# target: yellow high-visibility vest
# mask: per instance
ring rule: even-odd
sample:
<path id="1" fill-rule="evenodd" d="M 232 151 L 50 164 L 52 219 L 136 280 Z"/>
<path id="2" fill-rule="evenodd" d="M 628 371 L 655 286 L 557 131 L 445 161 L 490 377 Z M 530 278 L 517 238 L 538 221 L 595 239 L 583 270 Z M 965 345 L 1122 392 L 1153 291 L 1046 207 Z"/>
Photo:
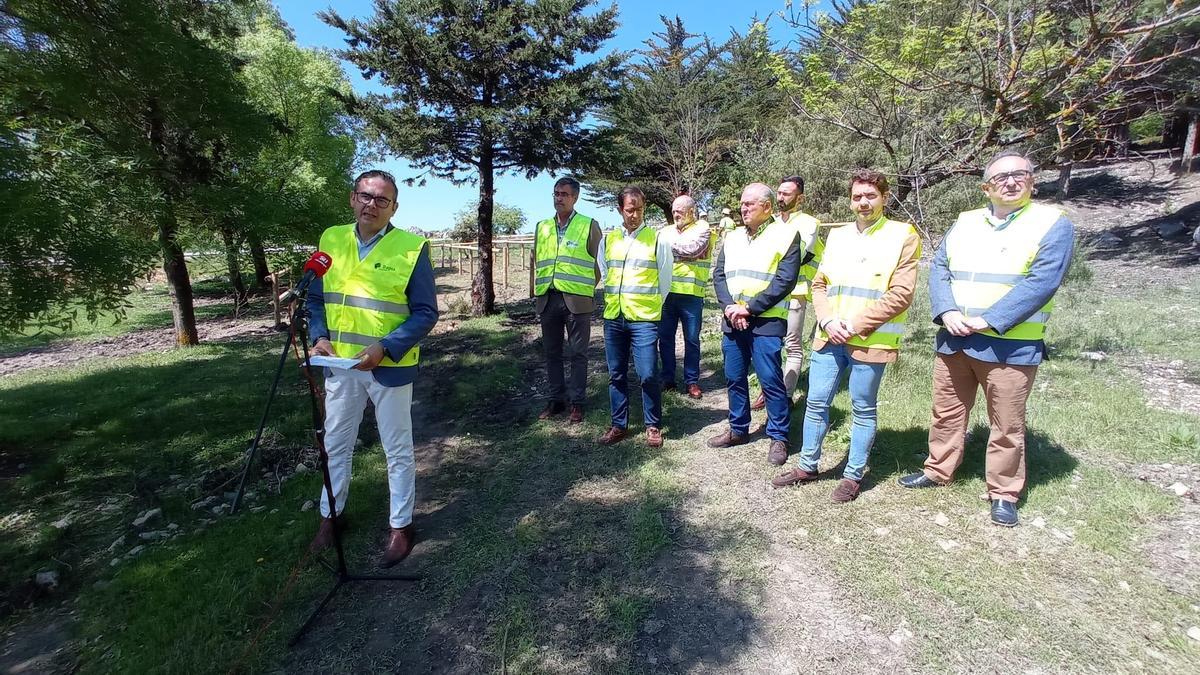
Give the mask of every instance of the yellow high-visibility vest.
<path id="1" fill-rule="evenodd" d="M 776 274 L 778 265 L 798 236 L 795 228 L 773 219 L 761 225 L 755 237 L 751 237 L 746 227 L 738 228 L 727 234 L 723 251 L 724 258 L 723 263 L 728 289 L 734 301 L 744 304 L 769 287 Z M 760 316 L 786 319 L 788 312 L 788 297 L 784 297 L 779 303 L 762 312 Z M 805 253 L 801 244 L 801 257 Z"/>
<path id="2" fill-rule="evenodd" d="M 406 290 L 426 238 L 395 228 L 383 235 L 364 259 L 359 260 L 355 224 L 327 228 L 320 238 L 320 249 L 330 255 L 333 262 L 322 281 L 325 314 L 331 342 L 336 354 L 343 357 L 351 357 L 366 347 L 375 344 L 406 321 L 410 315 Z M 378 367 L 401 367 L 418 365 L 420 346 L 414 346 L 396 361 L 385 355 Z"/>
<path id="3" fill-rule="evenodd" d="M 887 291 L 894 272 L 900 263 L 904 245 L 908 238 L 916 232 L 911 224 L 882 217 L 860 234 L 855 223 L 836 225 L 830 229 L 822 260 L 817 273 L 827 279 L 827 295 L 833 315 L 851 321 Z M 897 350 L 906 327 L 907 308 L 865 337 L 855 335 L 846 342 L 851 345 Z M 822 339 L 828 340 L 828 335 L 822 328 L 818 333 Z"/>
<path id="4" fill-rule="evenodd" d="M 706 287 L 711 277 L 711 267 L 713 252 L 715 248 L 718 234 L 714 229 L 710 228 L 708 251 L 706 257 L 694 260 L 686 260 L 675 259 L 673 267 L 673 274 L 670 292 L 704 297 Z M 667 236 L 672 237 L 684 236 L 693 228 L 709 225 L 705 222 L 699 220 L 683 230 L 682 234 L 677 231 L 668 232 Z M 676 226 L 669 224 L 664 227 L 664 232 L 669 228 L 674 230 Z"/>
<path id="5" fill-rule="evenodd" d="M 565 293 L 592 297 L 596 283 L 595 274 L 595 258 L 588 250 L 588 241 L 591 231 L 592 218 L 576 213 L 568 224 L 563 237 L 558 236 L 557 223 L 553 217 L 537 223 L 535 234 L 537 257 L 535 263 L 535 296 L 545 295 L 551 287 Z"/>
<path id="6" fill-rule="evenodd" d="M 801 266 L 796 286 L 790 297 L 795 300 L 811 299 L 810 281 L 814 277 L 822 257 L 824 244 L 820 237 L 819 228 L 820 224 L 818 220 L 810 215 L 796 211 L 785 220 L 781 214 L 776 214 L 776 219 L 794 226 L 800 234 L 802 240 L 805 244 L 806 249 L 814 254 L 813 259 Z"/>
<path id="7" fill-rule="evenodd" d="M 946 235 L 946 248 L 953 296 L 960 311 L 969 316 L 980 316 L 1028 275 L 1043 238 L 1062 215 L 1062 210 L 1050 206 L 1030 203 L 1024 207 L 1002 228 L 993 227 L 986 219 L 990 212 L 986 208 L 963 212 Z M 1040 340 L 1044 338 L 1046 325 L 1053 310 L 1054 302 L 1052 298 L 1029 318 L 1002 334 L 990 329 L 981 333 L 1005 339 Z"/>
<path id="8" fill-rule="evenodd" d="M 661 319 L 663 299 L 659 286 L 657 252 L 658 232 L 644 225 L 636 236 L 632 237 L 622 230 L 615 230 L 608 233 L 605 242 L 605 257 L 606 273 L 604 282 L 605 298 L 604 319 L 615 319 L 622 316 L 631 321 L 657 321 Z"/>

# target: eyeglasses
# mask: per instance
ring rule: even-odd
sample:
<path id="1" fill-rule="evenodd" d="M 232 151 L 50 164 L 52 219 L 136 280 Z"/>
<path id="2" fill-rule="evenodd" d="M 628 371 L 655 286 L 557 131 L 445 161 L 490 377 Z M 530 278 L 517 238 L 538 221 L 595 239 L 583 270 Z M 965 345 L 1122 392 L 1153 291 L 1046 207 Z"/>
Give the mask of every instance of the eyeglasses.
<path id="1" fill-rule="evenodd" d="M 1019 170 L 1011 172 L 1003 173 L 994 175 L 985 182 L 998 187 L 1004 185 L 1010 180 L 1020 184 L 1027 182 L 1032 178 L 1032 172 L 1027 170 Z"/>
<path id="2" fill-rule="evenodd" d="M 391 199 L 385 197 L 373 195 L 369 193 L 360 191 L 355 193 L 355 197 L 359 204 L 366 205 L 374 204 L 378 208 L 387 208 L 393 203 Z"/>

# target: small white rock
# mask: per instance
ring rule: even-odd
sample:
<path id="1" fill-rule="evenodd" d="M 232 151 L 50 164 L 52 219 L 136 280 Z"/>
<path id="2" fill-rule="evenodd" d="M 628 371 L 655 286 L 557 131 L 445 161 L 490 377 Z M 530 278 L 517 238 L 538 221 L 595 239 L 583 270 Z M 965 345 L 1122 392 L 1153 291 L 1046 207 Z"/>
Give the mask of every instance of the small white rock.
<path id="1" fill-rule="evenodd" d="M 1200 626 L 1192 626 L 1188 628 L 1186 633 L 1188 637 L 1196 641 L 1200 641 Z"/>
<path id="2" fill-rule="evenodd" d="M 938 540 L 938 544 L 942 549 L 943 551 L 948 552 L 952 550 L 961 546 L 959 543 L 953 540 Z"/>
<path id="3" fill-rule="evenodd" d="M 913 637 L 913 633 L 908 629 L 902 626 L 896 629 L 889 637 L 889 640 L 894 644 L 899 646 L 909 639 Z"/>
<path id="4" fill-rule="evenodd" d="M 1185 496 L 1188 492 L 1189 488 L 1185 485 L 1176 481 L 1176 483 L 1172 484 L 1168 489 L 1178 496 L 1181 497 Z"/>
<path id="5" fill-rule="evenodd" d="M 1040 529 L 1044 529 L 1046 526 L 1046 521 L 1043 517 L 1039 516 L 1029 523 L 1033 526 Z"/>
<path id="6" fill-rule="evenodd" d="M 67 515 L 62 518 L 51 523 L 52 527 L 59 530 L 64 530 L 68 528 L 72 523 L 73 519 L 71 515 Z"/>
<path id="7" fill-rule="evenodd" d="M 878 536 L 886 536 L 890 534 L 890 529 L 885 527 L 875 528 L 874 533 Z"/>
<path id="8" fill-rule="evenodd" d="M 948 526 L 950 524 L 950 520 L 943 512 L 939 512 L 935 515 L 934 520 L 935 524 L 944 527 Z"/>
<path id="9" fill-rule="evenodd" d="M 311 510 L 315 508 L 315 502 L 312 500 L 306 500 L 301 507 L 301 512 L 306 512 Z"/>

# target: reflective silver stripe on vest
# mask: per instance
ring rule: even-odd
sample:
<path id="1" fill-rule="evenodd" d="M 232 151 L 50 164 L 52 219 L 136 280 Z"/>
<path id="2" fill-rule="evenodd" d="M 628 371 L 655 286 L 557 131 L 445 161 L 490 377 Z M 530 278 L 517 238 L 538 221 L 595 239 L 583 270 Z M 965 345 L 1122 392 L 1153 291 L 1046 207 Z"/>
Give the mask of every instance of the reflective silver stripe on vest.
<path id="1" fill-rule="evenodd" d="M 698 268 L 707 269 L 711 267 L 711 263 L 709 261 L 695 260 L 697 261 L 680 260 L 676 262 L 678 262 L 689 266 Z"/>
<path id="2" fill-rule="evenodd" d="M 628 267 L 633 268 L 654 269 L 658 267 L 656 261 L 637 259 L 633 260 L 611 260 L 607 261 L 607 266 L 611 268 L 621 268 Z"/>
<path id="3" fill-rule="evenodd" d="M 770 281 L 776 276 L 772 273 L 767 273 L 750 270 L 734 270 L 726 274 L 727 278 L 735 278 L 742 277 Z"/>
<path id="4" fill-rule="evenodd" d="M 658 294 L 660 290 L 658 286 L 605 286 L 605 294 Z"/>
<path id="5" fill-rule="evenodd" d="M 878 290 L 858 287 L 846 286 L 832 286 L 827 289 L 827 297 L 834 297 L 843 295 L 854 297 L 861 297 L 871 299 L 877 299 L 882 297 L 884 292 Z"/>
<path id="6" fill-rule="evenodd" d="M 550 259 L 536 262 L 536 268 L 539 269 L 552 267 L 556 264 L 554 259 Z"/>
<path id="7" fill-rule="evenodd" d="M 350 307 L 397 314 L 409 315 L 409 305 L 374 299 L 360 296 L 346 295 L 334 292 L 323 293 L 325 302 L 341 303 Z"/>
<path id="8" fill-rule="evenodd" d="M 585 277 L 578 275 L 573 275 L 560 272 L 556 272 L 553 277 L 553 279 L 558 280 L 571 281 L 594 285 L 596 281 L 594 277 Z"/>
<path id="9" fill-rule="evenodd" d="M 905 331 L 905 327 L 904 323 L 888 322 L 883 324 L 872 332 L 880 333 L 904 335 Z"/>
<path id="10" fill-rule="evenodd" d="M 702 283 L 698 278 L 694 277 L 681 277 L 673 276 L 672 283 L 691 284 L 701 285 Z"/>
<path id="11" fill-rule="evenodd" d="M 755 294 L 750 294 L 738 293 L 733 296 L 734 301 L 736 302 L 748 303 L 758 296 Z M 772 307 L 774 308 L 780 308 L 787 309 L 789 306 L 790 297 L 786 297 Z"/>
<path id="12" fill-rule="evenodd" d="M 595 261 L 581 259 L 564 255 L 557 258 L 557 262 L 561 264 L 574 264 L 587 267 L 592 267 L 595 265 Z"/>
<path id="13" fill-rule="evenodd" d="M 1051 316 L 1051 312 L 1043 311 L 1038 311 L 1020 323 L 1046 323 Z M 960 306 L 959 311 L 968 316 L 980 316 L 991 308 L 965 308 Z"/>
<path id="14" fill-rule="evenodd" d="M 950 273 L 951 280 L 960 281 L 984 283 L 1009 284 L 1014 285 L 1025 279 L 1027 275 L 1021 274 L 1008 274 L 994 273 L 972 272 L 951 270 Z"/>
<path id="15" fill-rule="evenodd" d="M 372 336 L 361 334 L 342 331 L 333 331 L 330 337 L 331 342 L 338 342 L 342 343 L 369 346 L 381 341 L 381 337 Z"/>

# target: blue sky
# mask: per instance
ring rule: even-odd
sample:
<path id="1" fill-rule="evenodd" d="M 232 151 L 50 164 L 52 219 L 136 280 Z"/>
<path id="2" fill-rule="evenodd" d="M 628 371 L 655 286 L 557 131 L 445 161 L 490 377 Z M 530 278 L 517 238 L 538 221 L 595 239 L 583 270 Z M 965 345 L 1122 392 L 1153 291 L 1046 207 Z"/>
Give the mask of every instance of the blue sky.
<path id="1" fill-rule="evenodd" d="M 618 3 L 620 25 L 614 38 L 607 43 L 603 51 L 639 49 L 651 33 L 663 29 L 658 15 L 680 16 L 690 32 L 707 34 L 716 39 L 727 38 L 733 28 L 743 33 L 754 17 L 765 18 L 784 9 L 784 0 L 732 2 L 711 0 L 671 1 Z M 401 210 L 393 220 L 399 226 L 436 230 L 450 227 L 455 213 L 477 198 L 477 186 L 470 183 L 455 185 L 449 181 L 430 178 L 424 187 L 399 186 Z M 274 0 L 284 19 L 295 32 L 299 44 L 306 47 L 344 49 L 344 33 L 321 22 L 315 13 L 333 6 L 341 15 L 364 17 L 372 14 L 374 2 L 368 0 Z M 496 180 L 496 201 L 520 208 L 527 217 L 529 227 L 552 213 L 551 195 L 554 178 L 544 173 L 532 180 L 519 176 L 498 176 Z M 605 229 L 617 226 L 620 220 L 614 208 L 589 202 L 586 191 L 577 209 L 598 219 Z M 391 158 L 382 166 L 400 178 L 418 174 L 403 158 Z M 769 20 L 772 38 L 780 45 L 787 43 L 793 35 L 777 17 Z M 351 65 L 343 64 L 349 79 L 358 92 L 377 89 L 378 85 L 364 81 Z"/>

